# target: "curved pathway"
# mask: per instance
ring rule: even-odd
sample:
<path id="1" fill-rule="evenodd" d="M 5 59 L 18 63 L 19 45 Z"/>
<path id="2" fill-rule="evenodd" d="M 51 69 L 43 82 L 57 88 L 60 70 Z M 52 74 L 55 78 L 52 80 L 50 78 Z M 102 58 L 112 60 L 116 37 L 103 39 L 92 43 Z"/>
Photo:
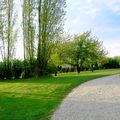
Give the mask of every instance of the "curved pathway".
<path id="1" fill-rule="evenodd" d="M 114 76 L 110 76 L 93 80 L 85 83 L 74 89 L 64 100 L 52 117 L 52 120 L 120 120 L 120 75 L 112 75 Z"/>

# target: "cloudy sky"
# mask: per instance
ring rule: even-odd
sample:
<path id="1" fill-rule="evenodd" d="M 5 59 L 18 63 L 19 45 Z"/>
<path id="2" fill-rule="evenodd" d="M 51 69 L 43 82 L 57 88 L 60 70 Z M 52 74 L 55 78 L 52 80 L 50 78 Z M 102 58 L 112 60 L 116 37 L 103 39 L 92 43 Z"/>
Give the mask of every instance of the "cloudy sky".
<path id="1" fill-rule="evenodd" d="M 80 34 L 88 30 L 91 30 L 93 34 L 93 35 L 98 37 L 101 42 L 102 40 L 105 47 L 108 51 L 109 52 L 108 56 L 116 56 L 120 55 L 120 0 L 67 0 L 67 10 L 65 26 L 65 30 L 66 32 L 70 32 L 72 34 L 76 33 L 80 33 Z"/>

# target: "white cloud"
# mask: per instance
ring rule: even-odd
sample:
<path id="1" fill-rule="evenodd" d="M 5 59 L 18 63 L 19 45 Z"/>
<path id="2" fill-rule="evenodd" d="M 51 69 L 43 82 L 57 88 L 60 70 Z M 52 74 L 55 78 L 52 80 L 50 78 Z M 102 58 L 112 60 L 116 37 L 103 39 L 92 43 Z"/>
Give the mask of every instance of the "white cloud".
<path id="1" fill-rule="evenodd" d="M 106 49 L 107 49 L 109 53 L 108 52 L 108 56 L 112 57 L 115 56 L 120 56 L 120 42 L 118 43 L 110 43 L 106 45 Z"/>
<path id="2" fill-rule="evenodd" d="M 90 8 L 94 7 L 92 8 L 97 8 L 102 10 L 102 8 L 106 6 L 106 8 L 107 6 L 109 10 L 110 8 L 113 12 L 120 13 L 120 0 L 84 0 L 83 2 L 87 3 L 85 4 L 91 6 L 92 3 L 92 7 Z"/>
<path id="3" fill-rule="evenodd" d="M 120 0 L 104 0 L 104 2 L 108 7 L 109 8 L 114 12 L 118 13 L 119 15 L 120 13 Z"/>
<path id="4" fill-rule="evenodd" d="M 89 9 L 85 12 L 86 14 L 87 15 L 91 15 L 91 19 L 92 17 L 93 19 L 97 17 L 99 12 L 99 9 Z"/>

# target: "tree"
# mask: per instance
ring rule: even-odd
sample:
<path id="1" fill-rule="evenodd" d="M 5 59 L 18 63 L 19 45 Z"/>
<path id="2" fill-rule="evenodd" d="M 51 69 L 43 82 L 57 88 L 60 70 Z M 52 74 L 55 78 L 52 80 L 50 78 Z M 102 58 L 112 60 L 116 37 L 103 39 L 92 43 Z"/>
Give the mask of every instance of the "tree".
<path id="1" fill-rule="evenodd" d="M 37 63 L 39 64 L 37 64 L 39 68 L 39 70 L 38 74 L 41 75 L 45 73 L 47 68 L 49 59 L 50 59 L 51 51 L 52 47 L 51 46 L 51 42 L 53 42 L 58 33 L 62 30 L 63 19 L 65 12 L 64 10 L 65 6 L 65 1 L 63 0 L 39 0 L 38 9 L 38 25 L 39 23 L 38 28 L 38 44 L 37 59 Z"/>
<path id="2" fill-rule="evenodd" d="M 6 73 L 5 74 L 6 68 L 6 41 L 5 40 L 6 36 L 5 32 L 6 34 L 6 22 L 5 11 L 7 7 L 6 5 L 6 1 L 5 0 L 1 0 L 0 3 L 0 50 L 1 56 L 0 57 L 1 57 L 3 62 L 1 63 L 1 67 L 0 68 L 1 68 L 0 72 L 1 70 L 1 75 L 0 75 L 2 79 L 3 79 Z"/>
<path id="3" fill-rule="evenodd" d="M 11 70 L 12 61 L 15 54 L 15 45 L 17 38 L 17 31 L 14 27 L 16 20 L 16 14 L 14 6 L 14 0 L 1 0 L 0 3 L 0 11 L 1 21 L 0 19 L 1 23 L 1 40 L 2 44 L 1 49 L 2 58 L 5 64 L 6 75 L 7 76 L 5 77 L 10 79 L 12 75 Z"/>
<path id="4" fill-rule="evenodd" d="M 5 20 L 6 22 L 5 18 L 5 14 L 6 4 L 4 0 L 0 1 L 0 44 L 1 44 L 0 48 L 1 56 L 3 61 L 6 61 L 5 54 L 6 53 L 5 50 L 5 33 L 4 35 L 5 29 L 5 22 L 6 24 Z"/>
<path id="5" fill-rule="evenodd" d="M 82 69 L 83 65 L 87 63 L 91 64 L 92 69 L 93 67 L 93 65 L 101 58 L 107 54 L 105 54 L 106 52 L 102 46 L 101 42 L 100 42 L 96 39 L 92 37 L 91 38 L 91 34 L 90 32 L 86 32 L 81 35 L 74 35 L 74 40 L 72 41 L 68 41 L 63 44 L 63 50 L 61 54 L 61 58 L 65 60 L 64 61 L 68 64 L 73 65 L 71 66 L 76 66 L 78 72 L 79 74 Z"/>
<path id="6" fill-rule="evenodd" d="M 88 49 L 89 47 L 88 54 L 88 58 L 86 59 L 89 64 L 90 62 L 91 69 L 93 73 L 94 67 L 96 64 L 98 66 L 99 61 L 100 61 L 105 58 L 106 54 L 107 56 L 107 52 L 103 47 L 102 41 L 101 43 L 96 37 L 94 37 L 90 36 L 89 38 Z"/>
<path id="7" fill-rule="evenodd" d="M 33 66 L 35 55 L 35 45 L 34 47 L 35 41 L 35 26 L 34 22 L 35 14 L 36 1 L 34 0 L 23 0 L 22 6 L 23 10 L 23 39 L 24 55 L 24 60 L 28 59 L 27 60 L 29 61 L 29 65 L 31 70 L 31 74 L 32 73 L 34 69 L 33 67 L 34 65 Z M 26 73 L 26 67 L 27 67 L 25 63 L 25 75 Z"/>
<path id="8" fill-rule="evenodd" d="M 17 40 L 17 30 L 14 29 L 14 27 L 16 20 L 16 16 L 17 18 L 15 11 L 14 4 L 14 0 L 7 0 L 7 4 L 6 2 L 7 6 L 7 68 L 8 76 L 6 76 L 10 79 L 12 75 L 11 70 L 12 72 L 11 67 L 12 63 L 11 63 L 13 59 L 15 51 L 15 43 Z"/>

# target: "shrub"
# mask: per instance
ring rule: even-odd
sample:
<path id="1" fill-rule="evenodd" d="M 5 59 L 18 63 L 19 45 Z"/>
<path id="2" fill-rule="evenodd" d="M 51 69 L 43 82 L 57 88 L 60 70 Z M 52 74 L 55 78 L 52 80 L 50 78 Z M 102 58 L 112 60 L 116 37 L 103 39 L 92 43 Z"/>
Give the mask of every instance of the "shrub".
<path id="1" fill-rule="evenodd" d="M 3 62 L 0 62 L 0 79 L 4 79 L 5 77 L 5 67 Z"/>
<path id="2" fill-rule="evenodd" d="M 47 68 L 47 71 L 45 71 L 49 74 L 58 72 L 57 71 L 57 67 L 53 64 L 49 64 Z"/>
<path id="3" fill-rule="evenodd" d="M 23 61 L 23 67 L 22 78 L 27 78 L 32 77 L 32 73 L 29 61 L 27 59 Z"/>
<path id="4" fill-rule="evenodd" d="M 24 67 L 23 62 L 20 60 L 14 60 L 13 63 L 12 67 L 13 75 L 15 79 L 19 79 L 23 71 Z"/>

